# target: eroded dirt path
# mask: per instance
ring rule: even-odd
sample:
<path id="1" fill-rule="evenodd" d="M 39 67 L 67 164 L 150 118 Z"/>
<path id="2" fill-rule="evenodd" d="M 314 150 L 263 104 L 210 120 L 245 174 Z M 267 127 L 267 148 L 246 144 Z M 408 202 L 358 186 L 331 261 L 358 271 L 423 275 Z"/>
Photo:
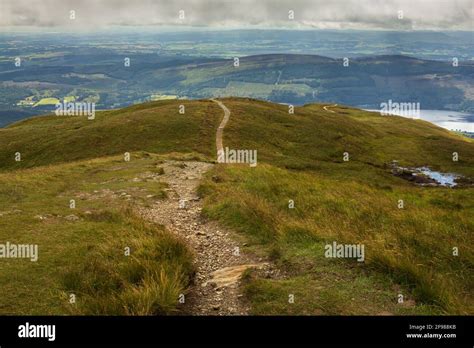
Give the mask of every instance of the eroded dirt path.
<path id="1" fill-rule="evenodd" d="M 224 116 L 217 130 L 216 135 L 216 146 L 217 154 L 218 154 L 223 151 L 223 139 L 222 141 L 223 133 L 224 129 L 230 117 L 230 112 L 228 108 L 220 101 L 214 99 L 210 99 L 216 103 L 222 108 L 224 112 Z"/>
<path id="2" fill-rule="evenodd" d="M 277 273 L 270 264 L 255 256 L 242 252 L 242 246 L 233 238 L 237 235 L 213 221 L 206 221 L 201 215 L 202 203 L 197 194 L 197 188 L 204 173 L 211 169 L 213 164 L 204 162 L 192 161 L 165 161 L 161 166 L 164 170 L 164 174 L 159 179 L 169 185 L 167 199 L 158 201 L 150 208 L 143 208 L 141 213 L 150 220 L 166 226 L 168 230 L 185 239 L 195 255 L 195 263 L 197 270 L 194 283 L 183 306 L 185 314 L 198 315 L 243 315 L 248 314 L 249 310 L 240 293 L 239 284 L 242 273 L 249 268 L 259 269 L 267 277 L 271 277 Z M 222 149 L 222 134 L 231 112 L 219 101 L 215 101 L 224 111 L 224 117 L 216 133 L 216 144 L 217 150 Z"/>
<path id="3" fill-rule="evenodd" d="M 332 104 L 334 105 L 329 105 L 323 106 L 323 109 L 326 111 L 333 113 L 335 113 L 335 111 L 328 109 L 331 107 L 335 107 L 339 105 L 337 104 Z"/>

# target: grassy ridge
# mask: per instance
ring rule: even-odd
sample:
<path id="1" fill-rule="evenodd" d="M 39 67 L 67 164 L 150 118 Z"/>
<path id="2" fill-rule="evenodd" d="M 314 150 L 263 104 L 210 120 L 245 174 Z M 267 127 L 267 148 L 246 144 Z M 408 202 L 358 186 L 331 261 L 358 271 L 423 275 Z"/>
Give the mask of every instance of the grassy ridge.
<path id="1" fill-rule="evenodd" d="M 352 161 L 381 167 L 394 159 L 398 159 L 401 165 L 430 165 L 435 169 L 446 171 L 452 170 L 468 175 L 474 175 L 474 147 L 471 141 L 424 121 L 392 116 L 389 117 L 346 107 L 331 108 L 336 114 L 325 111 L 322 106 L 313 104 L 296 108 L 294 115 L 289 114 L 287 106 L 243 98 L 227 98 L 223 100 L 231 111 L 231 122 L 227 125 L 224 136 L 224 145 L 237 149 L 258 149 L 259 160 L 291 169 L 317 168 L 325 162 L 342 162 L 343 153 L 348 152 Z M 28 168 L 33 166 L 59 163 L 136 151 L 146 151 L 158 153 L 179 152 L 183 153 L 196 152 L 215 159 L 215 131 L 222 117 L 222 111 L 215 103 L 206 100 L 198 101 L 168 100 L 143 104 L 113 111 L 97 112 L 95 120 L 88 120 L 84 117 L 51 116 L 31 118 L 0 129 L 0 169 Z M 459 162 L 452 162 L 452 152 L 459 152 Z M 22 162 L 15 162 L 15 152 L 21 152 Z M 180 103 L 187 107 L 184 115 L 178 112 Z"/>
<path id="2" fill-rule="evenodd" d="M 147 151 L 157 153 L 182 152 L 198 152 L 207 156 L 213 156 L 215 152 L 215 131 L 222 116 L 220 107 L 210 101 L 186 101 L 163 101 L 148 103 L 112 111 L 97 112 L 94 120 L 89 120 L 84 116 L 79 117 L 65 116 L 51 116 L 31 118 L 14 124 L 0 130 L 0 169 L 15 169 L 101 157 L 135 151 Z M 21 152 L 22 162 L 15 162 L 15 152 Z M 179 114 L 179 107 L 182 103 L 185 107 L 185 114 Z"/>
<path id="3" fill-rule="evenodd" d="M 165 185 L 155 180 L 161 174 L 159 157 L 138 153 L 132 155 L 130 162 L 125 162 L 120 156 L 21 170 L 0 174 L 0 242 L 38 244 L 39 258 L 37 262 L 24 259 L 1 259 L 0 286 L 0 313 L 18 315 L 73 314 L 165 314 L 174 312 L 178 303 L 178 295 L 185 292 L 193 272 L 192 257 L 184 242 L 172 236 L 160 226 L 147 224 L 128 207 L 139 205 L 146 205 L 165 196 Z M 69 294 L 76 294 L 76 304 L 69 304 Z M 70 209 L 70 199 L 75 199 L 76 208 Z M 131 248 L 130 256 L 125 255 L 125 247 Z"/>
<path id="4" fill-rule="evenodd" d="M 412 120 L 396 116 L 381 116 L 377 113 L 345 107 L 330 107 L 335 113 L 324 111 L 321 105 L 313 104 L 295 108 L 295 114 L 288 114 L 288 106 L 240 98 L 227 98 L 222 100 L 232 113 L 224 134 L 224 145 L 236 149 L 258 149 L 259 162 L 264 162 L 292 169 L 316 169 L 328 162 L 343 162 L 343 153 L 348 151 L 351 161 L 379 167 L 383 167 L 392 160 L 399 160 L 400 164 L 410 166 L 427 165 L 443 171 L 453 171 L 474 177 L 474 142 L 422 120 Z M 459 152 L 459 162 L 452 162 L 453 152 Z"/>

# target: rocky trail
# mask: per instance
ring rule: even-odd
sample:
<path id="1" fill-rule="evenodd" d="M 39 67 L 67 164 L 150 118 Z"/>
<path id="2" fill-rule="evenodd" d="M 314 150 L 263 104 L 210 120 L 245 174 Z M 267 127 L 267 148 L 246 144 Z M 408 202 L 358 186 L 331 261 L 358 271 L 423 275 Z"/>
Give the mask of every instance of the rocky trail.
<path id="1" fill-rule="evenodd" d="M 277 276 L 278 272 L 271 264 L 254 255 L 248 254 L 242 251 L 242 246 L 233 237 L 234 233 L 213 221 L 208 221 L 201 216 L 202 203 L 197 194 L 197 187 L 204 174 L 212 168 L 213 164 L 199 161 L 170 161 L 163 162 L 164 175 L 160 176 L 160 180 L 168 184 L 168 197 L 155 203 L 151 208 L 143 208 L 141 213 L 150 220 L 163 225 L 170 231 L 183 238 L 194 252 L 194 258 L 197 271 L 194 282 L 189 294 L 185 297 L 184 313 L 192 315 L 246 315 L 249 311 L 248 305 L 244 301 L 239 289 L 241 275 L 246 269 L 251 268 L 257 269 L 267 277 Z M 217 150 L 222 149 L 222 136 L 224 128 L 230 116 L 230 111 L 219 101 L 214 100 L 224 111 L 224 118 L 216 133 L 216 144 Z"/>

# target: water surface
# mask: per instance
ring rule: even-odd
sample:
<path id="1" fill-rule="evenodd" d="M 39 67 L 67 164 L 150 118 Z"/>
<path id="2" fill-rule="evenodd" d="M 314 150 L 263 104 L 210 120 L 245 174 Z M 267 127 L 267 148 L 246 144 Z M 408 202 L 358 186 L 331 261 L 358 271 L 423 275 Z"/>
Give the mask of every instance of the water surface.
<path id="1" fill-rule="evenodd" d="M 421 119 L 432 123 L 443 128 L 453 131 L 472 132 L 474 133 L 474 114 L 470 113 L 466 113 L 453 111 L 441 110 L 420 110 L 420 117 L 415 117 L 416 119 Z M 366 109 L 367 111 L 380 112 L 380 110 Z M 397 114 L 397 115 L 409 118 L 414 118 L 414 117 Z"/>

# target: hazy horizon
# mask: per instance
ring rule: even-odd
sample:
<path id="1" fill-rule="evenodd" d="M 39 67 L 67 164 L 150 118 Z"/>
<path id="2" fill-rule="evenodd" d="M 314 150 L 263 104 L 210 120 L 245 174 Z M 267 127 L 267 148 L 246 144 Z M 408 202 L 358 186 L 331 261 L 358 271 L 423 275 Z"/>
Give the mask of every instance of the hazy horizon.
<path id="1" fill-rule="evenodd" d="M 244 28 L 263 29 L 333 29 L 416 31 L 473 31 L 474 11 L 472 0 L 440 0 L 428 1 L 392 0 L 383 2 L 371 0 L 338 0 L 329 2 L 321 0 L 282 0 L 277 7 L 270 1 L 245 0 L 238 2 L 223 0 L 184 0 L 171 2 L 146 0 L 131 2 L 123 0 L 78 1 L 70 0 L 45 0 L 41 1 L 11 0 L 3 0 L 0 6 L 0 30 L 10 31 L 24 27 L 79 31 L 90 31 L 114 27 L 132 28 L 130 27 L 179 28 L 183 27 L 192 28 L 236 29 Z"/>

